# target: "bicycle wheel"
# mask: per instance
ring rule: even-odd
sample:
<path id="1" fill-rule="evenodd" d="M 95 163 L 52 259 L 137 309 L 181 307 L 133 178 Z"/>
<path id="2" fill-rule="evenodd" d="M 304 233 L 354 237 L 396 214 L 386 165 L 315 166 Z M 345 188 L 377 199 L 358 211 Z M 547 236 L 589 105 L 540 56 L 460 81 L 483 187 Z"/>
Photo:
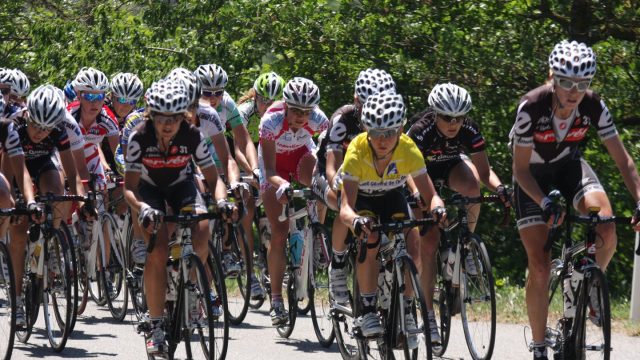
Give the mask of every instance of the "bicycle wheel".
<path id="1" fill-rule="evenodd" d="M 313 253 L 313 258 L 310 264 L 312 271 L 309 272 L 308 289 L 308 293 L 312 322 L 316 336 L 322 347 L 330 347 L 334 340 L 335 334 L 331 318 L 331 307 L 329 297 L 329 283 L 328 264 L 318 264 L 315 260 L 317 254 Z M 321 224 L 315 224 L 312 228 L 313 239 L 314 243 L 320 241 L 327 249 L 331 244 L 331 240 L 329 232 L 325 226 Z"/>
<path id="2" fill-rule="evenodd" d="M 432 350 L 434 355 L 441 357 L 446 351 L 449 341 L 451 325 L 451 319 L 450 302 L 452 298 L 451 281 L 444 278 L 442 267 L 444 263 L 439 251 L 436 251 L 435 270 L 435 284 L 433 294 L 433 300 L 432 305 L 441 339 L 441 344 L 432 344 Z"/>
<path id="3" fill-rule="evenodd" d="M 46 239 L 46 246 L 48 261 L 45 266 L 43 276 L 46 276 L 46 287 L 42 293 L 43 312 L 46 330 L 49 342 L 54 351 L 59 352 L 63 350 L 66 344 L 71 328 L 71 320 L 73 313 L 71 262 L 68 256 L 68 247 L 65 236 L 58 230 L 52 230 L 50 239 Z"/>
<path id="4" fill-rule="evenodd" d="M 359 299 L 359 294 L 357 282 L 353 264 L 353 259 L 349 257 L 349 261 L 345 265 L 345 270 L 350 281 L 347 281 L 347 286 L 349 290 L 349 304 L 345 312 L 338 309 L 333 310 L 332 319 L 336 343 L 341 355 L 344 360 L 355 360 L 360 358 L 359 346 L 353 326 L 354 324 L 354 317 L 356 313 L 356 303 L 353 299 Z"/>
<path id="5" fill-rule="evenodd" d="M 266 248 L 263 253 L 259 253 L 254 256 L 253 263 L 254 273 L 255 277 L 259 282 L 264 290 L 264 284 L 263 277 L 266 276 L 267 271 L 266 256 Z M 265 296 L 260 297 L 255 299 L 250 299 L 249 306 L 250 308 L 255 310 L 260 309 L 265 302 L 266 298 L 266 293 Z"/>
<path id="6" fill-rule="evenodd" d="M 195 308 L 199 314 L 198 319 L 187 319 L 185 321 L 188 331 L 184 332 L 184 336 L 187 358 L 192 359 L 221 359 L 225 357 L 226 347 L 224 334 L 218 333 L 215 324 L 216 319 L 212 313 L 212 304 L 209 283 L 205 267 L 196 255 L 190 255 L 188 259 L 182 259 L 187 262 L 189 270 L 189 275 L 187 279 L 181 279 L 181 283 L 185 284 L 180 288 L 181 295 L 184 293 L 183 289 L 187 289 L 187 292 L 195 292 L 194 296 L 178 303 L 188 307 L 190 313 L 192 317 Z M 195 300 L 197 304 L 189 304 L 189 301 Z M 193 352 L 200 352 L 195 356 Z"/>
<path id="7" fill-rule="evenodd" d="M 295 278 L 294 271 L 289 268 L 285 273 L 283 281 L 283 288 L 287 290 L 283 295 L 283 300 L 286 306 L 288 313 L 288 321 L 286 325 L 277 326 L 277 331 L 280 336 L 287 339 L 293 331 L 297 317 L 298 309 L 298 302 L 296 292 Z"/>
<path id="8" fill-rule="evenodd" d="M 232 231 L 227 231 L 230 237 L 227 241 L 231 241 L 231 251 L 237 259 L 241 269 L 236 276 L 227 276 L 225 280 L 228 298 L 228 311 L 231 324 L 236 325 L 240 325 L 246 316 L 248 309 L 251 291 L 251 274 L 253 271 L 252 259 L 253 255 L 248 252 L 248 243 L 241 225 L 227 227 Z"/>
<path id="9" fill-rule="evenodd" d="M 102 232 L 102 226 L 94 226 L 92 233 L 93 237 L 91 247 L 96 246 L 95 259 L 90 259 L 87 257 L 92 256 L 90 250 L 86 252 L 88 267 L 91 263 L 95 264 L 93 265 L 95 277 L 88 277 L 88 284 L 89 294 L 91 298 L 97 305 L 102 306 L 106 305 L 106 298 L 104 292 L 105 289 L 101 273 L 103 269 L 101 264 L 102 260 L 101 252 L 102 252 L 99 242 L 99 238 L 95 232 L 98 231 Z"/>
<path id="10" fill-rule="evenodd" d="M 106 268 L 107 272 L 102 273 L 102 279 L 106 289 L 108 289 L 106 299 L 107 305 L 113 317 L 117 321 L 123 321 L 127 311 L 128 301 L 128 292 L 126 288 L 124 256 L 125 252 L 121 231 L 113 215 L 106 213 L 103 218 L 103 222 L 106 226 L 109 239 L 105 239 L 105 242 L 109 241 L 111 245 L 109 261 Z"/>
<path id="11" fill-rule="evenodd" d="M 587 270 L 584 275 L 584 279 L 578 293 L 575 320 L 575 325 L 573 331 L 575 342 L 575 351 L 576 359 L 601 359 L 608 360 L 610 357 L 611 345 L 610 341 L 611 333 L 610 323 L 611 319 L 608 287 L 605 276 L 600 269 L 595 267 Z"/>
<path id="12" fill-rule="evenodd" d="M 143 266 L 135 263 L 132 256 L 133 230 L 131 215 L 130 210 L 125 216 L 126 218 L 125 223 L 128 224 L 126 231 L 125 246 L 123 250 L 125 255 L 124 259 L 126 270 L 125 276 L 127 289 L 131 300 L 131 306 L 138 321 L 142 320 L 144 315 L 147 311 L 146 300 L 144 293 Z"/>
<path id="13" fill-rule="evenodd" d="M 27 262 L 25 260 L 25 270 L 23 278 L 23 285 L 22 290 L 23 298 L 23 302 L 26 318 L 26 327 L 22 328 L 16 328 L 16 335 L 19 341 L 23 343 L 26 343 L 32 334 L 33 328 L 38 316 L 42 294 L 41 279 L 38 279 L 35 273 L 30 272 Z"/>
<path id="14" fill-rule="evenodd" d="M 78 285 L 78 304 L 77 315 L 81 315 L 84 313 L 89 296 L 89 290 L 87 272 L 87 264 L 86 253 L 82 244 L 85 243 L 84 235 L 80 230 L 80 226 L 82 226 L 79 221 L 72 223 L 75 230 L 74 231 L 77 235 L 74 246 L 77 272 L 76 274 Z"/>
<path id="15" fill-rule="evenodd" d="M 14 339 L 16 330 L 15 317 L 16 308 L 15 285 L 13 270 L 10 256 L 7 248 L 4 242 L 0 241 L 0 359 L 9 360 L 12 354 Z"/>
<path id="16" fill-rule="evenodd" d="M 466 341 L 472 357 L 476 360 L 487 359 L 491 357 L 495 342 L 496 320 L 496 309 L 494 281 L 489 257 L 484 244 L 477 235 L 471 234 L 468 242 L 462 250 L 461 255 L 460 278 L 460 295 L 462 323 Z M 468 253 L 473 260 L 473 267 L 465 261 Z"/>
<path id="17" fill-rule="evenodd" d="M 228 346 L 229 332 L 229 319 L 227 313 L 227 297 L 223 273 L 221 265 L 219 261 L 214 255 L 211 248 L 207 262 L 210 278 L 211 280 L 209 286 L 214 325 L 216 357 L 215 360 L 221 360 L 225 358 Z"/>
<path id="18" fill-rule="evenodd" d="M 70 332 L 73 332 L 76 322 L 78 313 L 79 299 L 79 291 L 78 266 L 76 256 L 76 247 L 74 243 L 74 239 L 66 223 L 62 221 L 60 229 L 65 237 L 67 246 L 68 244 L 67 252 L 67 256 L 71 261 L 71 280 L 70 284 L 72 287 L 72 300 L 73 310 L 71 324 L 70 328 Z"/>

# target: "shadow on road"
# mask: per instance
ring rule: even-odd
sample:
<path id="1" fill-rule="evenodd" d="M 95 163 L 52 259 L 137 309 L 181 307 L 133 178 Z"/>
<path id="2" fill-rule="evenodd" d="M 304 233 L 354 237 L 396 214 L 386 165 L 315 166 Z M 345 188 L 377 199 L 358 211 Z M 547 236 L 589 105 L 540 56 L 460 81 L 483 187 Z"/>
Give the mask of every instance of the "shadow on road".
<path id="1" fill-rule="evenodd" d="M 280 344 L 294 348 L 298 351 L 308 353 L 334 353 L 339 354 L 338 347 L 332 344 L 329 348 L 322 347 L 317 341 L 312 341 L 308 339 L 301 340 L 291 339 L 277 339 L 275 343 Z"/>

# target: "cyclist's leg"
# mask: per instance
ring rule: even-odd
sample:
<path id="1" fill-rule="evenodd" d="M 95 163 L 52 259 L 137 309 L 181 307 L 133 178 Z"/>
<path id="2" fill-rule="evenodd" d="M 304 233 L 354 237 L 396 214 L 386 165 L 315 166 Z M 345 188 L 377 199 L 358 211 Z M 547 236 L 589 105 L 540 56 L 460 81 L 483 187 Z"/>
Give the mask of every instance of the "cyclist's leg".
<path id="1" fill-rule="evenodd" d="M 188 207 L 197 214 L 206 213 L 207 211 L 203 198 L 197 188 L 195 181 L 184 181 L 170 188 L 165 194 L 168 203 L 175 214 L 179 214 L 181 209 Z M 192 230 L 193 249 L 204 265 L 207 263 L 207 258 L 209 253 L 208 240 L 210 235 L 208 221 L 204 220 L 190 226 Z"/>
<path id="2" fill-rule="evenodd" d="M 451 166 L 448 176 L 448 187 L 464 196 L 471 197 L 476 197 L 480 196 L 480 179 L 477 169 L 469 159 L 466 157 L 460 160 L 453 160 L 453 162 L 458 162 Z M 468 226 L 471 232 L 474 232 L 480 213 L 480 204 L 471 204 L 467 206 L 469 223 Z"/>
<path id="3" fill-rule="evenodd" d="M 302 156 L 297 163 L 296 179 L 303 185 L 309 187 L 311 186 L 313 170 L 316 164 L 316 159 L 314 155 L 308 152 Z"/>
<path id="4" fill-rule="evenodd" d="M 53 193 L 55 195 L 64 195 L 64 189 L 63 180 L 61 177 L 61 173 L 55 168 L 42 171 L 37 177 L 38 181 L 38 188 L 40 193 L 45 194 L 49 192 Z M 68 214 L 71 203 L 69 202 L 58 202 L 53 204 L 54 214 L 54 223 L 53 221 L 54 228 L 59 228 L 62 219 L 64 214 Z"/>
<path id="5" fill-rule="evenodd" d="M 15 205 L 11 195 L 11 192 L 9 184 L 7 180 L 1 172 L 0 175 L 0 208 L 13 208 Z M 0 239 L 3 239 L 5 237 L 10 221 L 9 217 L 0 217 Z"/>
<path id="6" fill-rule="evenodd" d="M 276 198 L 276 188 L 268 184 L 262 193 L 265 212 L 269 221 L 271 229 L 271 237 L 267 255 L 268 259 L 268 268 L 270 276 L 272 300 L 277 297 L 282 298 L 282 284 L 284 271 L 286 262 L 285 249 L 285 243 L 289 229 L 289 220 L 287 219 L 283 222 L 279 222 L 278 218 L 282 212 L 282 206 Z"/>

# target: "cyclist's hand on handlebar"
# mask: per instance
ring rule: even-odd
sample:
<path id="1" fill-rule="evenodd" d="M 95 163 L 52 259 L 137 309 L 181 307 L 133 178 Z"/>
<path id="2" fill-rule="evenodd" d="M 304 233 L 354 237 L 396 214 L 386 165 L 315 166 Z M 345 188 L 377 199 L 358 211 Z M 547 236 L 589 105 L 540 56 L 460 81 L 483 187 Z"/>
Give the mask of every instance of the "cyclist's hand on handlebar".
<path id="1" fill-rule="evenodd" d="M 35 202 L 30 202 L 32 203 L 27 204 L 27 209 L 31 215 L 31 220 L 38 224 L 40 224 L 45 221 L 44 220 L 44 213 L 40 205 Z"/>
<path id="2" fill-rule="evenodd" d="M 239 217 L 238 213 L 238 209 L 235 203 L 222 199 L 217 201 L 217 206 L 219 210 L 222 215 L 223 220 L 229 222 L 233 222 L 237 221 Z"/>
<path id="3" fill-rule="evenodd" d="M 496 189 L 496 193 L 500 198 L 506 208 L 511 207 L 511 201 L 513 193 L 512 189 L 505 185 L 501 184 Z"/>
<path id="4" fill-rule="evenodd" d="M 287 204 L 289 200 L 288 198 L 288 194 L 291 190 L 291 186 L 289 182 L 284 182 L 284 183 L 280 185 L 278 189 L 276 191 L 276 197 L 278 201 L 282 204 Z"/>
<path id="5" fill-rule="evenodd" d="M 555 202 L 548 197 L 544 197 L 541 203 L 541 207 L 543 212 L 542 216 L 544 221 L 546 221 L 549 227 L 553 227 L 555 222 L 555 226 L 559 226 L 562 224 L 564 217 L 564 211 L 563 207 L 559 204 Z"/>
<path id="6" fill-rule="evenodd" d="M 152 208 L 149 205 L 145 204 L 141 207 L 138 218 L 138 221 L 142 228 L 149 233 L 153 233 L 156 229 L 161 219 L 164 214 L 160 211 Z"/>
<path id="7" fill-rule="evenodd" d="M 427 211 L 428 209 L 427 205 L 423 199 L 419 192 L 416 191 L 416 192 L 412 194 L 412 196 L 417 205 L 420 210 Z"/>
<path id="8" fill-rule="evenodd" d="M 441 206 L 435 206 L 431 211 L 432 215 L 438 224 L 439 223 L 440 225 L 444 225 L 445 222 L 447 217 L 447 212 L 445 207 Z"/>
<path id="9" fill-rule="evenodd" d="M 352 225 L 354 233 L 359 239 L 363 234 L 368 236 L 371 232 L 371 228 L 374 222 L 373 218 L 365 216 L 358 216 L 353 219 Z"/>

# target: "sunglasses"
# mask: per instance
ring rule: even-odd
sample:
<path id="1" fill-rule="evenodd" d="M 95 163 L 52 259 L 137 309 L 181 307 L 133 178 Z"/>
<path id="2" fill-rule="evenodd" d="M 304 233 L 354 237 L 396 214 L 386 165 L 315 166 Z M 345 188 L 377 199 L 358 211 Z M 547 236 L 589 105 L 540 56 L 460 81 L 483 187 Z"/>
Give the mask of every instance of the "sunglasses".
<path id="1" fill-rule="evenodd" d="M 255 97 L 257 101 L 262 103 L 265 104 L 271 104 L 275 101 L 274 100 L 267 98 L 266 98 L 261 95 L 256 93 Z"/>
<path id="2" fill-rule="evenodd" d="M 91 102 L 98 101 L 102 101 L 105 99 L 106 95 L 105 93 L 97 93 L 99 94 L 91 93 L 84 93 L 80 96 L 85 100 Z"/>
<path id="3" fill-rule="evenodd" d="M 455 124 L 462 123 L 460 122 L 464 121 L 465 117 L 464 115 L 455 117 L 454 116 L 444 115 L 438 114 L 438 117 L 443 121 L 450 124 L 452 123 Z"/>
<path id="4" fill-rule="evenodd" d="M 49 132 L 53 130 L 55 128 L 53 127 L 45 127 L 41 126 L 33 121 L 31 118 L 29 122 L 28 121 L 28 126 L 33 128 L 40 132 Z"/>
<path id="5" fill-rule="evenodd" d="M 368 136 L 372 138 L 391 138 L 397 135 L 399 131 L 398 129 L 379 129 L 375 128 L 377 129 L 369 129 L 367 132 Z"/>
<path id="6" fill-rule="evenodd" d="M 185 118 L 182 114 L 169 115 L 165 115 L 153 114 L 152 117 L 153 121 L 164 125 L 173 125 L 180 122 Z"/>
<path id="7" fill-rule="evenodd" d="M 307 116 L 311 114 L 313 110 L 314 109 L 305 109 L 289 106 L 288 109 L 290 109 L 295 115 L 300 116 Z"/>
<path id="8" fill-rule="evenodd" d="M 2 88 L 1 90 L 0 88 L 0 92 L 2 95 L 6 95 L 10 93 L 11 89 L 12 88 Z"/>
<path id="9" fill-rule="evenodd" d="M 137 103 L 137 99 L 127 98 L 123 97 L 119 97 L 116 99 L 118 103 L 123 104 L 135 106 Z"/>
<path id="10" fill-rule="evenodd" d="M 205 97 L 209 98 L 212 97 L 219 97 L 223 95 L 224 93 L 224 89 L 220 89 L 220 90 L 211 91 L 207 90 L 203 90 L 202 92 L 202 96 Z"/>
<path id="11" fill-rule="evenodd" d="M 575 81 L 573 81 L 567 78 L 559 77 L 554 77 L 554 81 L 556 85 L 560 86 L 563 90 L 571 91 L 575 87 L 578 92 L 585 92 L 589 88 L 591 80 L 590 79 Z"/>

